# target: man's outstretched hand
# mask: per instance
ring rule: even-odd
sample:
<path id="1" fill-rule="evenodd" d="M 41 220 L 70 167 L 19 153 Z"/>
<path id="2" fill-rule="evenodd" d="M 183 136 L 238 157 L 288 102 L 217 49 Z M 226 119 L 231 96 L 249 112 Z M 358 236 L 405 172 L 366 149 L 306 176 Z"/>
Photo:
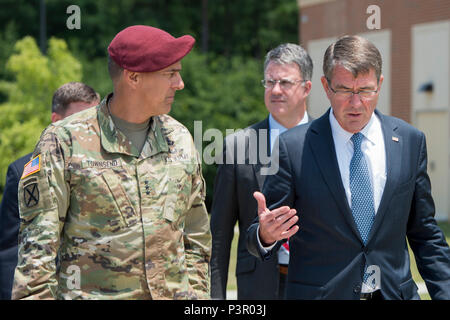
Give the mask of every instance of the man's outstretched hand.
<path id="1" fill-rule="evenodd" d="M 259 228 L 259 237 L 263 246 L 269 246 L 279 240 L 286 239 L 292 236 L 299 230 L 299 226 L 295 225 L 298 220 L 295 209 L 290 209 L 289 207 L 285 206 L 270 211 L 266 206 L 265 196 L 260 192 L 254 192 L 253 196 L 256 200 L 258 204 Z"/>

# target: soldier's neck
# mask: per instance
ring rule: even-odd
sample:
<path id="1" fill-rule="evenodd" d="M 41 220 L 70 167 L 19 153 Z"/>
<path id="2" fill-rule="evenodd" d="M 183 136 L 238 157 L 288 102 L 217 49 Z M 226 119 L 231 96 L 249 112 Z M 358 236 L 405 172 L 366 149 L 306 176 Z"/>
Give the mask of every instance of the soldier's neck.
<path id="1" fill-rule="evenodd" d="M 143 112 L 138 112 L 138 108 L 133 106 L 135 105 L 130 97 L 131 96 L 123 95 L 115 91 L 108 100 L 107 103 L 109 111 L 113 116 L 129 123 L 142 124 L 148 122 L 151 117 L 147 115 Z"/>

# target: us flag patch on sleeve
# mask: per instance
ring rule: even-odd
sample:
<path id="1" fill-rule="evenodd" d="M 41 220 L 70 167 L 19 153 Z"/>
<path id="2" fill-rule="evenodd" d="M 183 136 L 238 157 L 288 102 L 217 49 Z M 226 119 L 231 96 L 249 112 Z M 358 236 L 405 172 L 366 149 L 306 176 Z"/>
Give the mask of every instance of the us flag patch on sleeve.
<path id="1" fill-rule="evenodd" d="M 24 170 L 21 179 L 22 179 L 30 175 L 39 171 L 40 171 L 41 165 L 40 167 L 41 161 L 40 163 L 41 157 L 41 155 L 39 154 L 30 161 L 24 166 Z"/>

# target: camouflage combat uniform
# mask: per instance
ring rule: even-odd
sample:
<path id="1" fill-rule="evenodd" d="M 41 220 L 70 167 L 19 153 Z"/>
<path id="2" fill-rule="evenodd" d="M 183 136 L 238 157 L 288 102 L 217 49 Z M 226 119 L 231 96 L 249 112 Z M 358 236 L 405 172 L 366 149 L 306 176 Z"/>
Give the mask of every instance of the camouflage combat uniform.
<path id="1" fill-rule="evenodd" d="M 208 216 L 204 203 L 205 185 L 201 172 L 200 161 L 190 134 L 186 128 L 169 116 L 165 115 L 153 117 L 146 142 L 140 154 L 121 132 L 116 130 L 104 99 L 98 106 L 79 113 L 49 126 L 43 133 L 33 155 L 40 170 L 21 178 L 19 189 L 19 200 L 21 223 L 19 238 L 19 261 L 15 272 L 13 299 L 27 298 L 90 299 L 209 299 L 209 278 L 210 236 Z"/>

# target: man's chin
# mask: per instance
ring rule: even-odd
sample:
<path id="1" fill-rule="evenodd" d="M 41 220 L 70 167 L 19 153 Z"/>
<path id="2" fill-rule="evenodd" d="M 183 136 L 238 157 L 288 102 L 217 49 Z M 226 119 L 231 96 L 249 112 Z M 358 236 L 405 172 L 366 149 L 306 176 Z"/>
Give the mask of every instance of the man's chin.
<path id="1" fill-rule="evenodd" d="M 272 116 L 276 118 L 278 117 L 283 118 L 281 117 L 286 117 L 287 113 L 285 108 L 283 107 L 272 107 L 269 111 L 272 115 Z"/>
<path id="2" fill-rule="evenodd" d="M 164 110 L 165 111 L 161 113 L 163 114 L 167 114 L 171 111 L 172 107 L 172 103 L 170 103 L 166 105 Z"/>

